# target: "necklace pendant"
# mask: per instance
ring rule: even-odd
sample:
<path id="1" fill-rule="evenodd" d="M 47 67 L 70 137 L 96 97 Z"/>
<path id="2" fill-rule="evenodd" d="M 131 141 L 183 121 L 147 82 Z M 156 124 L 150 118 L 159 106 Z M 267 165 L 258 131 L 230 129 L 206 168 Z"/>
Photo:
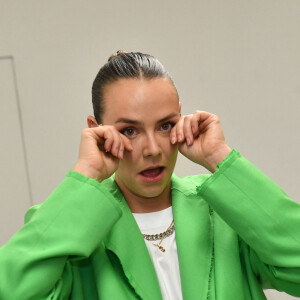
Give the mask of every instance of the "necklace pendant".
<path id="1" fill-rule="evenodd" d="M 165 248 L 158 244 L 153 244 L 153 245 L 158 247 L 162 252 L 165 252 Z"/>
<path id="2" fill-rule="evenodd" d="M 159 246 L 159 249 L 163 252 L 165 252 L 165 248 L 161 246 Z"/>

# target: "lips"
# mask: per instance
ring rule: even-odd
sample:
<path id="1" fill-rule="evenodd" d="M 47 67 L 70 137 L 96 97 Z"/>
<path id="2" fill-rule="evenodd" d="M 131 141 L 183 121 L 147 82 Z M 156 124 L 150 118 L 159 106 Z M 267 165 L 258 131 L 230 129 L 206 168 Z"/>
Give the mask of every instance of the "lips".
<path id="1" fill-rule="evenodd" d="M 158 168 L 153 168 L 142 171 L 141 174 L 146 177 L 155 177 L 159 175 L 162 171 L 163 167 L 156 167 Z"/>
<path id="2" fill-rule="evenodd" d="M 163 178 L 164 174 L 165 167 L 151 167 L 140 172 L 139 174 L 142 180 L 147 183 L 154 183 L 159 181 Z"/>

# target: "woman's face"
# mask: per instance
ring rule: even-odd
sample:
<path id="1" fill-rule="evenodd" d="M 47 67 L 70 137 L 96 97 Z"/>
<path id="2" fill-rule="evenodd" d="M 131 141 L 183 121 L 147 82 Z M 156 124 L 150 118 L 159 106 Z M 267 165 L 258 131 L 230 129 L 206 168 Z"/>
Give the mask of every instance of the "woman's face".
<path id="1" fill-rule="evenodd" d="M 165 189 L 170 187 L 170 179 L 174 169 L 178 152 L 177 145 L 172 145 L 170 141 L 170 130 L 180 118 L 180 106 L 176 89 L 168 78 L 158 78 L 154 79 L 121 79 L 105 87 L 104 94 L 104 104 L 103 125 L 113 125 L 120 132 L 129 138 L 133 147 L 133 151 L 124 153 L 124 158 L 119 162 L 119 166 L 115 175 L 115 179 L 122 191 L 144 198 L 156 197 L 162 194 Z"/>

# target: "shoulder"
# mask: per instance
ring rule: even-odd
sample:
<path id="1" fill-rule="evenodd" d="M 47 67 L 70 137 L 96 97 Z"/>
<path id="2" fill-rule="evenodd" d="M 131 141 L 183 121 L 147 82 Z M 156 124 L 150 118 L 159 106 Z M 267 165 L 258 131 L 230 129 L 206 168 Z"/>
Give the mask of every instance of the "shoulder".
<path id="1" fill-rule="evenodd" d="M 191 194 L 196 194 L 197 192 L 197 188 L 198 188 L 207 180 L 213 175 L 211 174 L 207 174 L 195 175 L 183 177 L 181 178 L 174 174 L 173 173 L 171 180 L 171 186 L 172 190 L 176 190 L 188 195 Z"/>

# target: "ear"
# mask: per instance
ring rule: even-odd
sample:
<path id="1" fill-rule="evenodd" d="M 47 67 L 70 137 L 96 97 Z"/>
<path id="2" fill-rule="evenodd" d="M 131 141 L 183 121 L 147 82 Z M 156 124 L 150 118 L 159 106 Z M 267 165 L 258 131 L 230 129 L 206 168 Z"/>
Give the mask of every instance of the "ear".
<path id="1" fill-rule="evenodd" d="M 95 118 L 95 117 L 89 115 L 87 118 L 87 123 L 89 128 L 99 127 L 98 126 L 98 124 Z"/>
<path id="2" fill-rule="evenodd" d="M 182 104 L 183 103 L 179 102 L 179 111 L 181 117 L 181 108 Z"/>

